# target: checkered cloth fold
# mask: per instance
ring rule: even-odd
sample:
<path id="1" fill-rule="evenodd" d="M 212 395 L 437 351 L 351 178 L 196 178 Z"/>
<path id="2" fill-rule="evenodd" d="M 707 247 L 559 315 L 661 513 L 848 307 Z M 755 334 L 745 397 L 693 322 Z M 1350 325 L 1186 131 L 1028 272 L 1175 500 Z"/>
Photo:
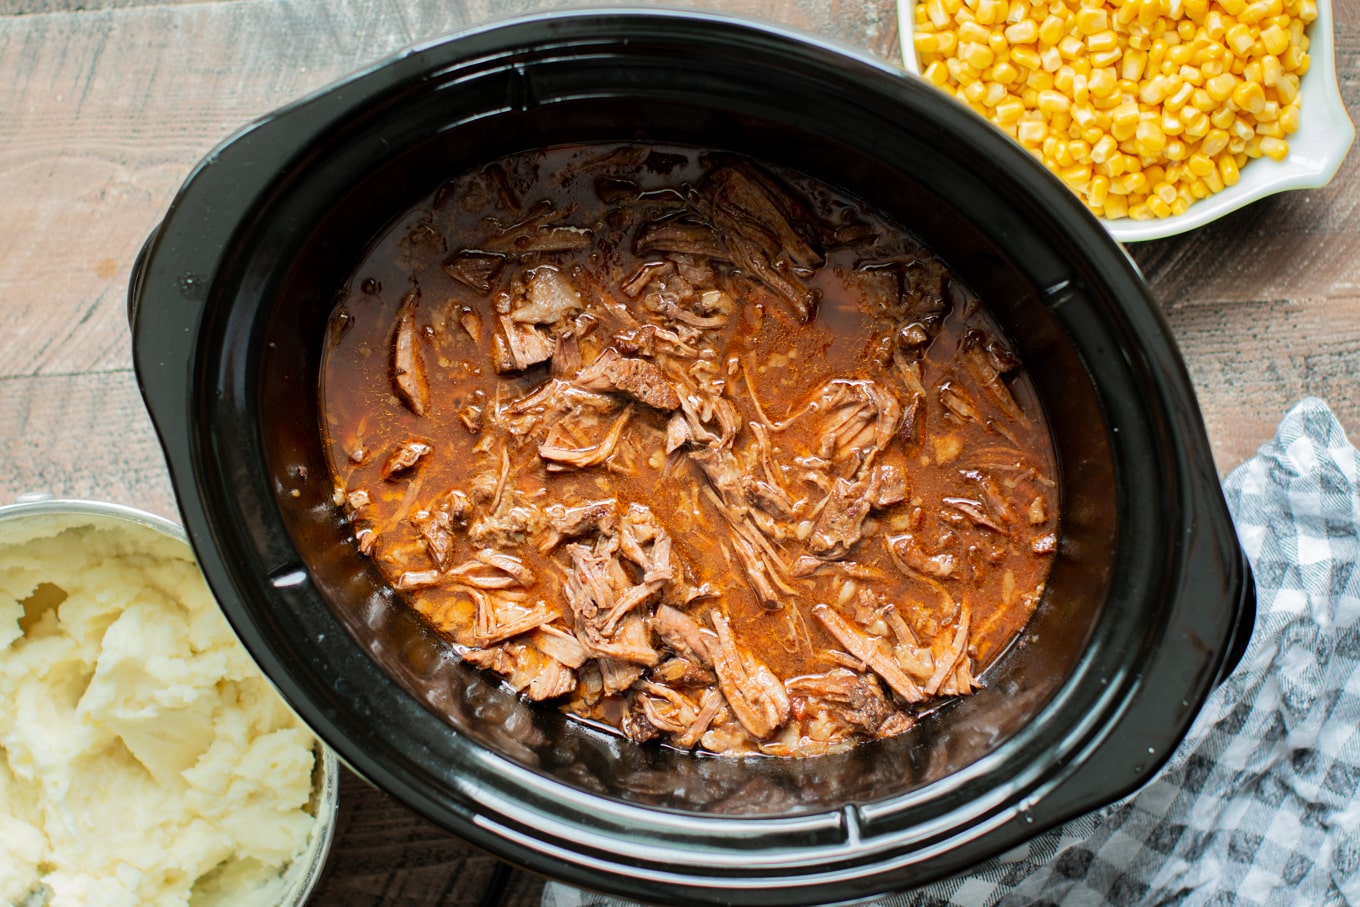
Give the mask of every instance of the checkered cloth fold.
<path id="1" fill-rule="evenodd" d="M 1324 402 L 1308 397 L 1287 413 L 1274 438 L 1225 479 L 1224 492 L 1257 583 L 1258 616 L 1250 644 L 1236 671 L 1212 693 L 1181 746 L 1153 780 L 1130 797 L 1043 834 L 967 874 L 875 902 L 880 907 L 944 907 L 989 905 L 1360 905 L 1360 456 Z M 543 907 L 621 907 L 622 902 L 551 883 L 545 888 Z"/>

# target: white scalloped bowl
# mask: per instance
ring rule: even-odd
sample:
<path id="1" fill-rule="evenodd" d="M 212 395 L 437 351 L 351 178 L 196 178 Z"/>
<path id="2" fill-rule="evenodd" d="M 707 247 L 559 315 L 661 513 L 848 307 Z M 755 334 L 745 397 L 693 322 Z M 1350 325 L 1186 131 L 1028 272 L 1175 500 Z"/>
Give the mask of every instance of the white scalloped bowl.
<path id="1" fill-rule="evenodd" d="M 1285 191 L 1323 187 L 1333 178 L 1353 142 L 1355 130 L 1341 98 L 1336 77 L 1331 0 L 1317 0 L 1318 18 L 1308 27 L 1310 68 L 1301 81 L 1300 129 L 1289 138 L 1289 155 L 1281 162 L 1260 158 L 1242 167 L 1240 182 L 1191 205 L 1184 214 L 1142 221 L 1098 218 L 1115 240 L 1126 243 L 1165 238 L 1198 228 L 1264 197 Z M 915 0 L 898 0 L 899 35 L 905 68 L 915 76 L 921 75 L 913 41 Z"/>

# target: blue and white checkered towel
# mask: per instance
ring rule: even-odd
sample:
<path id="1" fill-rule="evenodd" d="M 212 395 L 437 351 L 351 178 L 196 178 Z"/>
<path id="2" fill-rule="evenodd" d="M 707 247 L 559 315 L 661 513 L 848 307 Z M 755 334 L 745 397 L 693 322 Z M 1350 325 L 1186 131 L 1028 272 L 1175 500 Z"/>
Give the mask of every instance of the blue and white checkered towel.
<path id="1" fill-rule="evenodd" d="M 1181 746 L 1153 781 L 1126 799 L 1053 830 L 963 876 L 878 901 L 879 907 L 954 907 L 1040 905 L 1360 905 L 1360 456 L 1325 403 L 1311 398 L 1298 403 L 1284 418 L 1274 439 L 1229 475 L 1223 485 L 1241 542 L 1252 565 L 1257 586 L 1258 617 L 1250 645 L 1236 671 L 1213 692 Z M 545 887 L 543 907 L 619 907 L 624 903 L 552 883 Z"/>

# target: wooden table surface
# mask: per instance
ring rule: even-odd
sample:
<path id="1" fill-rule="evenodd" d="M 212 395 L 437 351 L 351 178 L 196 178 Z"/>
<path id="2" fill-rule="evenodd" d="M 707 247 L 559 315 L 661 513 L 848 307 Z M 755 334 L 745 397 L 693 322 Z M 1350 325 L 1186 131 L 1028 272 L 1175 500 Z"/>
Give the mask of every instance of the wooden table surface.
<path id="1" fill-rule="evenodd" d="M 498 16 L 582 4 L 528 0 L 448 0 L 420 3 L 391 0 L 227 0 L 0 0 L 0 504 L 32 491 L 126 503 L 178 519 L 168 475 L 134 379 L 124 301 L 129 271 L 140 246 L 197 160 L 243 123 L 407 45 Z M 1220 471 L 1226 473 L 1268 439 L 1287 407 L 1306 394 L 1325 399 L 1354 438 L 1360 428 L 1360 169 L 1354 149 L 1329 187 L 1266 199 L 1187 236 L 1131 246 L 1176 336 L 1194 382 Z M 312 903 L 330 905 L 537 904 L 543 882 L 473 850 L 348 773 L 342 784 L 339 826 L 328 867 Z M 838 39 L 900 63 L 892 0 L 711 0 L 693 5 L 771 19 Z M 1338 80 L 1352 120 L 1360 120 L 1360 2 L 1334 0 Z"/>

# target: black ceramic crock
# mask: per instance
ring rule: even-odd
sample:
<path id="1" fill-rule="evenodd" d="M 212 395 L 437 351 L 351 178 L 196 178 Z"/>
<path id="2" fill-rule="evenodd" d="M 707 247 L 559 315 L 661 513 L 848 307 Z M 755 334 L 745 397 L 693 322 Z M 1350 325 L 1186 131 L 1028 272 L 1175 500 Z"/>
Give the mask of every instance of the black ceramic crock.
<path id="1" fill-rule="evenodd" d="M 1167 328 L 1134 265 L 1091 216 L 1026 153 L 953 101 L 875 60 L 813 38 L 706 13 L 614 10 L 517 20 L 419 46 L 250 125 L 215 150 L 189 177 L 136 264 L 129 300 L 137 377 L 167 456 L 183 518 L 211 587 L 247 647 L 297 711 L 354 770 L 442 826 L 525 868 L 586 887 L 658 902 L 792 905 L 852 900 L 952 875 L 1061 821 L 1130 793 L 1165 761 L 1250 634 L 1255 595 L 1223 501 L 1192 390 Z M 911 227 L 977 290 L 1011 335 L 1044 399 L 1060 459 L 1062 533 L 1046 595 L 1026 632 L 972 698 L 949 705 L 904 736 L 820 758 L 728 760 L 636 745 L 569 722 L 552 709 L 527 705 L 453 657 L 409 615 L 347 539 L 320 443 L 316 385 L 323 335 L 340 283 L 381 228 L 445 177 L 512 152 L 561 143 L 629 140 L 721 147 L 810 174 L 873 202 Z"/>

